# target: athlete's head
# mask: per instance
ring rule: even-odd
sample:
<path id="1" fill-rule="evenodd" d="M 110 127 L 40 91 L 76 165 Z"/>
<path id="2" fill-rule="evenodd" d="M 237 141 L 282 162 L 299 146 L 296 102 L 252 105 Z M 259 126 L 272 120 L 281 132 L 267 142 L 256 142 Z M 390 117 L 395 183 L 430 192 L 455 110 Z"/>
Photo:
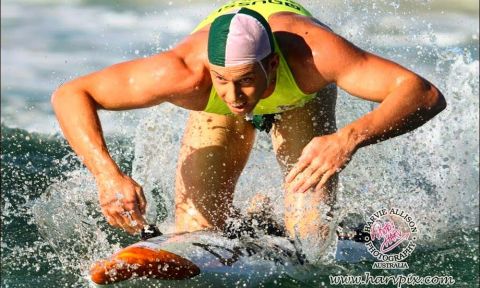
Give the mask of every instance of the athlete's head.
<path id="1" fill-rule="evenodd" d="M 208 57 L 210 65 L 210 71 L 214 88 L 233 113 L 238 114 L 245 114 L 251 112 L 260 99 L 268 96 L 267 89 L 272 85 L 278 64 L 278 57 L 274 51 L 273 35 L 267 21 L 258 13 L 250 9 L 243 8 L 220 16 L 211 24 L 208 42 Z"/>

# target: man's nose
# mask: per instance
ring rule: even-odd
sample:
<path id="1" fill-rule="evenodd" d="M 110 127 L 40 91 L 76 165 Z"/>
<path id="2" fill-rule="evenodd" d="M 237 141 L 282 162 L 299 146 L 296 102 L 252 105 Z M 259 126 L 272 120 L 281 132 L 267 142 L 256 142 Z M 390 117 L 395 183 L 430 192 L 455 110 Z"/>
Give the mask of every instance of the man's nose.
<path id="1" fill-rule="evenodd" d="M 237 85 L 233 84 L 230 84 L 226 92 L 225 98 L 226 102 L 230 103 L 234 103 L 242 99 L 243 95 L 242 95 L 241 91 Z"/>

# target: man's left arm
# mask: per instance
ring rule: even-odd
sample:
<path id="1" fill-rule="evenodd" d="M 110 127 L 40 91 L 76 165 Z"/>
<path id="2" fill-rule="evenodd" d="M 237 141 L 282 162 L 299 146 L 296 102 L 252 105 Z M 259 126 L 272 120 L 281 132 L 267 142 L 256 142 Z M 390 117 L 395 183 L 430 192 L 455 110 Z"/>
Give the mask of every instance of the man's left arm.
<path id="1" fill-rule="evenodd" d="M 304 149 L 298 162 L 286 178 L 287 187 L 291 192 L 304 192 L 313 187 L 321 189 L 330 177 L 347 165 L 355 151 L 361 147 L 382 141 L 403 134 L 423 125 L 446 107 L 446 102 L 442 94 L 435 86 L 425 79 L 398 64 L 362 50 L 341 37 L 323 29 L 315 29 L 318 35 L 313 34 L 309 41 L 313 51 L 315 67 L 318 72 L 318 78 L 325 82 L 334 83 L 350 94 L 364 99 L 381 103 L 375 109 L 339 130 L 333 134 L 314 138 Z"/>

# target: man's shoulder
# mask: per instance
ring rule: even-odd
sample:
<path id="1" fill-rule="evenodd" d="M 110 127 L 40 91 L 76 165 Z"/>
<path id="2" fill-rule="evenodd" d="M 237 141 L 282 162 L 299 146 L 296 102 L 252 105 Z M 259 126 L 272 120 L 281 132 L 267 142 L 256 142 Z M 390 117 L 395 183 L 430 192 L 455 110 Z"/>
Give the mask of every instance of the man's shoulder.
<path id="1" fill-rule="evenodd" d="M 282 13 L 273 14 L 269 19 L 270 24 L 280 49 L 300 89 L 305 92 L 311 92 L 316 90 L 316 87 L 322 87 L 327 84 L 315 64 L 317 61 L 313 58 L 327 52 L 322 47 L 325 42 L 330 40 L 333 33 L 332 30 L 315 18 L 291 13 Z M 312 82 L 317 84 L 312 86 Z"/>
<path id="2" fill-rule="evenodd" d="M 203 30 L 194 33 L 186 37 L 180 42 L 171 49 L 170 52 L 173 52 L 179 59 L 183 64 L 185 68 L 189 70 L 192 74 L 193 78 L 201 79 L 205 79 L 209 77 L 208 60 L 207 52 L 208 30 L 203 32 Z M 206 83 L 206 81 L 202 81 L 198 80 L 202 83 Z M 207 86 L 211 84 L 208 82 Z"/>
<path id="3" fill-rule="evenodd" d="M 211 81 L 208 68 L 207 49 L 208 31 L 198 31 L 187 36 L 173 47 L 164 52 L 171 55 L 171 60 L 177 63 L 176 68 L 171 71 L 174 80 L 172 84 L 181 83 L 187 83 L 188 88 L 174 97 L 169 99 L 169 102 L 178 106 L 191 110 L 202 110 L 206 105 L 211 87 Z M 164 63 L 159 63 L 158 69 L 163 69 Z M 183 70 L 180 74 L 178 70 Z"/>
<path id="4" fill-rule="evenodd" d="M 286 57 L 299 62 L 304 56 L 315 54 L 312 52 L 318 52 L 318 46 L 329 39 L 334 33 L 329 27 L 316 18 L 296 14 L 288 12 L 281 12 L 273 15 L 268 19 L 273 32 L 282 51 Z"/>
<path id="5" fill-rule="evenodd" d="M 300 33 L 305 31 L 305 29 L 311 30 L 312 29 L 318 29 L 322 31 L 329 32 L 333 31 L 324 23 L 318 19 L 314 17 L 302 15 L 290 12 L 280 12 L 273 14 L 269 17 L 268 21 L 271 27 L 273 32 L 280 31 L 286 31 L 294 33 Z"/>
<path id="6" fill-rule="evenodd" d="M 174 52 L 180 57 L 186 61 L 192 61 L 206 63 L 207 59 L 208 34 L 208 30 L 203 29 L 201 30 L 189 35 L 171 49 Z"/>

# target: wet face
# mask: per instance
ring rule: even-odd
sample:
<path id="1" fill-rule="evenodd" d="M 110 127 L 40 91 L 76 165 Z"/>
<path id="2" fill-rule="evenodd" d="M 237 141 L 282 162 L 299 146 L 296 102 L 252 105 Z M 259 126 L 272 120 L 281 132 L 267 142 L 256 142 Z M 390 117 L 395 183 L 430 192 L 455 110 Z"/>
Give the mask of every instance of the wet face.
<path id="1" fill-rule="evenodd" d="M 210 71 L 213 85 L 218 94 L 227 105 L 233 114 L 240 115 L 244 115 L 253 111 L 256 105 L 260 100 L 269 96 L 273 90 L 271 88 L 276 70 L 276 65 L 275 61 L 276 57 L 272 57 L 269 61 L 262 61 L 268 63 L 263 65 L 264 70 L 259 63 L 241 65 L 230 67 L 223 67 L 210 64 Z"/>

